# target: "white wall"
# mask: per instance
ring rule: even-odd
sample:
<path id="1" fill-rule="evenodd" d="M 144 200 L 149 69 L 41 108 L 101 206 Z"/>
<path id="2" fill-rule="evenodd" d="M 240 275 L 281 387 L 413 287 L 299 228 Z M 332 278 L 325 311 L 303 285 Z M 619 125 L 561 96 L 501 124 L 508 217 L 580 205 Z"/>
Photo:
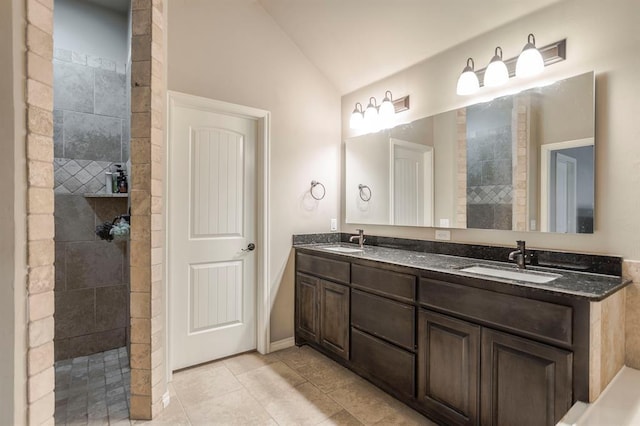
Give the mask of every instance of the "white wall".
<path id="1" fill-rule="evenodd" d="M 118 62 L 127 63 L 129 48 L 129 37 L 128 13 L 119 13 L 113 10 L 82 0 L 55 0 L 54 15 L 54 47 L 111 59 Z"/>
<path id="2" fill-rule="evenodd" d="M 391 90 L 396 96 L 411 95 L 411 110 L 403 114 L 402 121 L 410 121 L 477 102 L 482 96 L 504 94 L 516 86 L 515 79 L 504 89 L 491 91 L 483 89 L 476 98 L 459 97 L 455 93 L 456 82 L 467 57 L 475 57 L 478 68 L 485 66 L 495 45 L 502 46 L 506 58 L 515 56 L 521 51 L 528 33 L 533 32 L 541 46 L 567 37 L 567 60 L 547 67 L 544 77 L 556 80 L 594 70 L 596 75 L 596 210 L 595 233 L 590 235 L 562 235 L 486 230 L 452 230 L 452 241 L 512 245 L 516 239 L 525 239 L 530 247 L 619 255 L 632 259 L 640 259 L 640 198 L 638 190 L 640 183 L 640 111 L 640 53 L 640 34 L 637 30 L 640 2 L 633 0 L 606 2 L 595 0 L 567 0 L 482 35 L 410 68 L 342 97 L 343 139 L 353 135 L 348 126 L 348 119 L 355 102 L 361 102 L 373 94 Z M 434 239 L 434 228 L 368 227 L 364 231 L 373 234 L 428 239 Z M 343 231 L 352 232 L 358 225 L 343 225 Z"/>
<path id="3" fill-rule="evenodd" d="M 337 91 L 307 59 L 255 0 L 171 0 L 167 6 L 167 33 L 168 89 L 271 111 L 270 240 L 268 249 L 270 254 L 270 281 L 273 305 L 270 340 L 275 341 L 293 336 L 293 272 L 291 250 L 291 237 L 293 233 L 328 232 L 331 218 L 339 218 L 340 97 Z M 326 198 L 313 203 L 308 195 L 311 180 L 318 180 L 326 186 Z"/>
<path id="4" fill-rule="evenodd" d="M 0 205 L 0 343 L 0 417 L 0 424 L 26 424 L 26 342 L 25 317 L 26 295 L 26 261 L 25 196 L 26 188 L 25 155 L 24 82 L 22 76 L 24 72 L 24 3 L 18 0 L 0 2 L 0 73 L 3 77 L 0 81 L 0 131 L 3 153 L 0 157 L 0 196 L 3 201 Z"/>

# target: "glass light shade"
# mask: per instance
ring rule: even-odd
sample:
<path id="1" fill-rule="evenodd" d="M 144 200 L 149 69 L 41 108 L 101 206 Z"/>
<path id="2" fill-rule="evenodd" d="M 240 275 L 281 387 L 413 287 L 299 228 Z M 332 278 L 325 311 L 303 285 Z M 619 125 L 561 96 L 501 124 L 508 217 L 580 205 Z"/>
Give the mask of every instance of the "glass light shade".
<path id="1" fill-rule="evenodd" d="M 540 52 L 533 44 L 528 43 L 519 56 L 516 65 L 516 77 L 528 77 L 536 75 L 542 72 L 544 68 L 544 61 Z"/>
<path id="2" fill-rule="evenodd" d="M 364 124 L 367 130 L 371 131 L 375 131 L 379 128 L 378 117 L 378 108 L 375 101 L 375 98 L 372 97 L 364 113 Z"/>
<path id="3" fill-rule="evenodd" d="M 350 119 L 350 128 L 353 129 L 361 129 L 363 126 L 364 122 L 364 118 L 363 114 L 359 111 L 354 111 L 351 116 Z"/>
<path id="4" fill-rule="evenodd" d="M 395 114 L 395 108 L 393 105 L 392 101 L 389 99 L 385 98 L 385 99 L 381 104 L 379 108 L 378 114 L 382 120 L 388 120 L 392 118 Z"/>
<path id="5" fill-rule="evenodd" d="M 509 74 L 508 70 L 506 66 L 502 60 L 502 49 L 498 46 L 495 51 L 495 54 L 487 68 L 484 75 L 484 85 L 489 87 L 493 87 L 502 85 L 506 83 L 509 78 Z"/>
<path id="6" fill-rule="evenodd" d="M 478 78 L 475 73 L 474 68 L 475 64 L 472 58 L 467 58 L 467 64 L 464 69 L 458 80 L 457 85 L 456 93 L 459 95 L 469 95 L 474 93 L 478 91 L 480 87 Z"/>

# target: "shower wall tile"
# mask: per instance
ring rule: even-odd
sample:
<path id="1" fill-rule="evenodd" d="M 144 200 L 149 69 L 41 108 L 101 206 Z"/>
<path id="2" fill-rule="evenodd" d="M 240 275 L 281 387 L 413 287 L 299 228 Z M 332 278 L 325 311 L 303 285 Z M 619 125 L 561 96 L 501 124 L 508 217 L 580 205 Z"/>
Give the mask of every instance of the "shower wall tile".
<path id="1" fill-rule="evenodd" d="M 53 66 L 54 72 L 54 108 L 59 109 L 80 112 L 93 113 L 94 109 L 94 70 L 85 66 L 54 60 Z"/>
<path id="2" fill-rule="evenodd" d="M 512 165 L 510 160 L 495 160 L 482 163 L 482 185 L 512 185 Z"/>
<path id="3" fill-rule="evenodd" d="M 57 292 L 66 290 L 66 268 L 65 243 L 55 242 L 55 259 L 54 263 L 55 269 L 55 291 L 57 295 Z"/>
<path id="4" fill-rule="evenodd" d="M 117 285 L 123 283 L 123 249 L 119 244 L 100 240 L 101 241 L 81 242 L 68 243 L 66 247 L 67 266 L 66 271 L 67 278 L 66 279 L 67 289 L 88 288 Z"/>
<path id="5" fill-rule="evenodd" d="M 96 288 L 96 300 L 101 301 L 96 306 L 96 330 L 107 330 L 128 326 L 128 312 L 127 308 L 129 293 L 126 285 L 120 285 L 110 287 Z"/>
<path id="6" fill-rule="evenodd" d="M 111 222 L 118 216 L 127 214 L 128 206 L 128 198 L 97 198 L 94 200 L 95 226 L 96 226 L 104 222 Z M 119 245 L 124 243 L 115 240 L 113 243 Z"/>
<path id="7" fill-rule="evenodd" d="M 55 359 L 56 361 L 93 354 L 116 348 L 122 347 L 126 345 L 126 328 L 116 329 L 94 333 L 86 335 L 62 339 L 55 338 Z"/>
<path id="8" fill-rule="evenodd" d="M 95 228 L 94 213 L 91 200 L 79 195 L 69 195 L 55 194 L 55 237 L 56 242 L 78 241 L 95 241 Z"/>
<path id="9" fill-rule="evenodd" d="M 95 322 L 95 293 L 94 289 L 81 289 L 72 291 L 58 292 L 55 297 L 55 338 L 66 338 L 86 334 L 93 330 Z"/>
<path id="10" fill-rule="evenodd" d="M 63 110 L 58 110 L 54 109 L 53 114 L 53 131 L 54 153 L 54 157 L 64 157 L 63 142 Z"/>
<path id="11" fill-rule="evenodd" d="M 112 161 L 121 161 L 121 140 L 122 136 L 121 119 L 117 118 L 72 112 L 66 111 L 64 117 L 64 124 L 63 128 L 64 136 L 64 147 L 65 157 L 91 160 Z"/>
<path id="12" fill-rule="evenodd" d="M 128 255 L 127 242 L 105 242 L 95 237 L 95 227 L 102 222 L 112 222 L 115 217 L 127 213 L 128 202 L 127 198 L 85 198 L 84 193 L 105 193 L 105 173 L 129 157 L 130 110 L 129 95 L 130 67 L 109 59 L 56 48 L 54 64 L 54 152 L 56 251 L 55 263 L 56 269 L 55 289 L 56 307 L 55 354 L 56 360 L 86 355 L 126 345 L 129 312 Z"/>
<path id="13" fill-rule="evenodd" d="M 118 74 L 115 70 L 111 71 L 100 69 L 95 69 L 95 114 L 124 118 L 128 116 L 126 93 L 126 76 L 123 74 Z"/>

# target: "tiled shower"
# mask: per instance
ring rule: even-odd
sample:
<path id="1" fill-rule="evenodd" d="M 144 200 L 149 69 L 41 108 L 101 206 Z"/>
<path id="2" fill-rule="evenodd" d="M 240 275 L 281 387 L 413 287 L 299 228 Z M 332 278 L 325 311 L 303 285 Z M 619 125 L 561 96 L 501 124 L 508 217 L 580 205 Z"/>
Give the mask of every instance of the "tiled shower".
<path id="1" fill-rule="evenodd" d="M 54 143 L 56 278 L 55 354 L 57 360 L 81 356 L 125 346 L 127 342 L 128 310 L 128 254 L 126 241 L 103 241 L 95 235 L 95 226 L 127 213 L 128 199 L 124 197 L 107 196 L 105 189 L 105 173 L 116 164 L 124 165 L 128 159 L 130 126 L 127 83 L 129 79 L 126 64 L 58 48 L 54 52 Z"/>
<path id="2" fill-rule="evenodd" d="M 84 424 L 92 421 L 107 422 L 128 418 L 129 370 L 128 350 L 130 330 L 129 295 L 129 244 L 126 236 L 106 242 L 97 235 L 95 227 L 129 214 L 128 193 L 112 193 L 106 173 L 114 170 L 117 164 L 128 170 L 130 139 L 130 63 L 123 59 L 130 46 L 125 44 L 126 35 L 109 41 L 94 37 L 100 43 L 120 44 L 121 58 L 95 54 L 107 50 L 104 46 L 82 50 L 78 42 L 68 37 L 75 32 L 81 38 L 95 22 L 119 20 L 125 32 L 130 20 L 127 12 L 110 10 L 99 5 L 70 0 L 56 0 L 54 7 L 54 157 L 55 228 L 55 331 L 54 344 L 56 367 L 56 424 Z M 74 18 L 65 20 L 57 14 L 65 14 Z M 59 28 L 60 23 L 66 24 L 73 28 Z"/>

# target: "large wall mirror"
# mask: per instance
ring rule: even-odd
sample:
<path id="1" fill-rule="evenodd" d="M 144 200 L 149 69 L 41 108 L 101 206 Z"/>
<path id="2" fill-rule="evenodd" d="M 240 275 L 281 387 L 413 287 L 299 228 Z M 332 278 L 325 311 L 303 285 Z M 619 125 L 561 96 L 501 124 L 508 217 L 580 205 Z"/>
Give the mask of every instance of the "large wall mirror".
<path id="1" fill-rule="evenodd" d="M 544 86 L 418 120 L 389 129 L 348 139 L 345 143 L 346 160 L 345 193 L 347 223 L 454 228 L 466 228 L 569 233 L 592 233 L 594 219 L 594 75 L 590 72 Z"/>

